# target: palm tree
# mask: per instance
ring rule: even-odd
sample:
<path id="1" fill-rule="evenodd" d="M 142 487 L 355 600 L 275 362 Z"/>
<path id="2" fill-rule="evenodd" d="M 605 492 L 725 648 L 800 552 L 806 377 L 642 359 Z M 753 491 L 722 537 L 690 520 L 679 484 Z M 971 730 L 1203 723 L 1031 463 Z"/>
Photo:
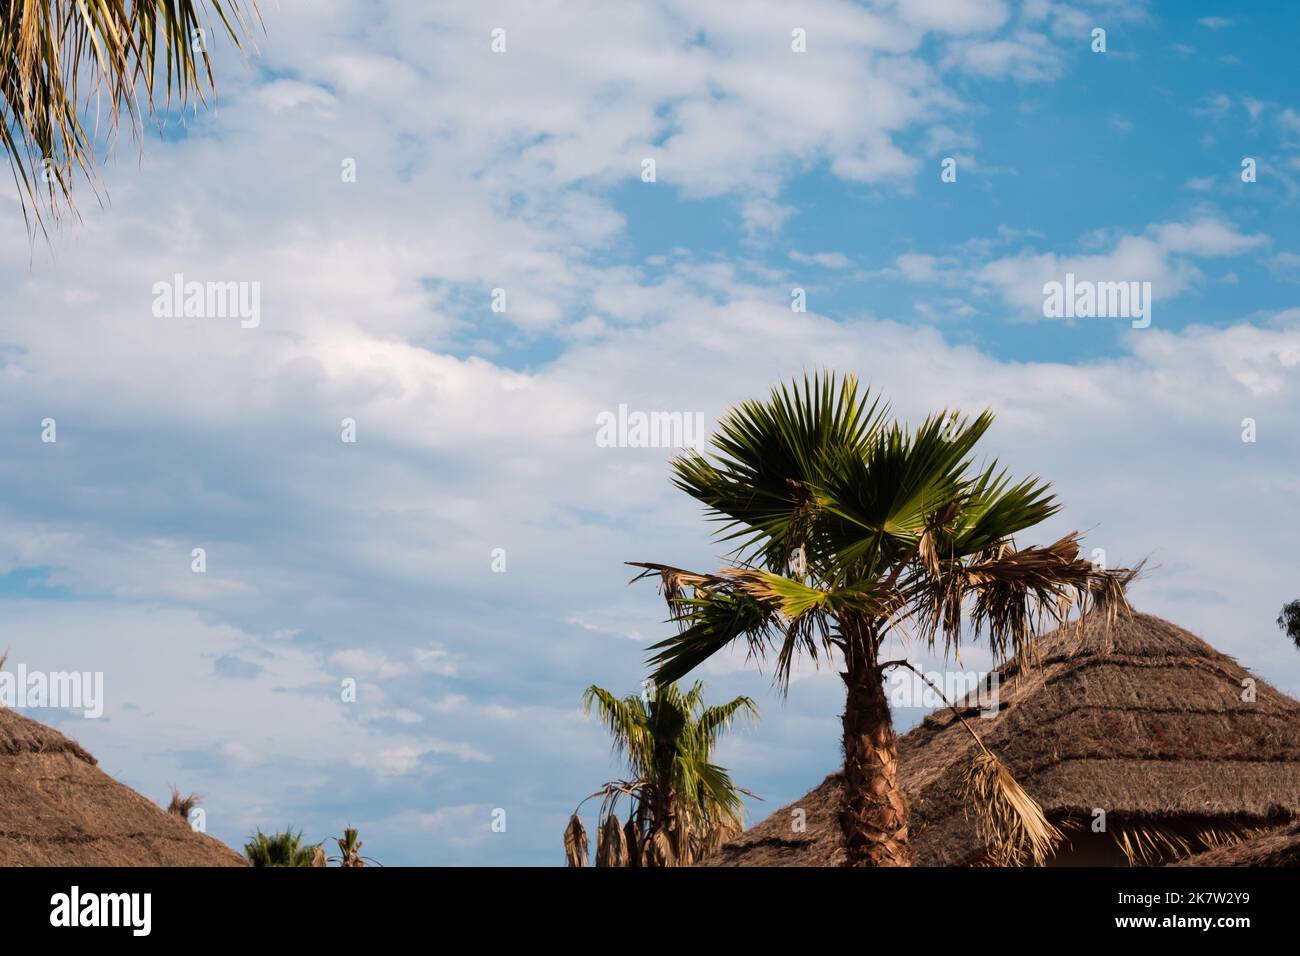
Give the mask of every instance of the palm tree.
<path id="1" fill-rule="evenodd" d="M 341 855 L 330 860 L 337 861 L 342 868 L 359 868 L 367 866 L 367 861 L 374 863 L 373 859 L 361 855 L 362 841 L 359 840 L 359 834 L 357 829 L 353 827 L 346 827 L 342 838 L 335 838 Z"/>
<path id="2" fill-rule="evenodd" d="M 245 846 L 245 855 L 254 867 L 310 867 L 316 864 L 317 853 L 321 848 L 317 845 L 303 845 L 301 839 L 301 832 L 297 833 L 287 830 L 269 835 L 262 833 L 259 829 Z"/>
<path id="3" fill-rule="evenodd" d="M 259 19 L 254 0 L 14 0 L 0 4 L 0 147 L 7 154 L 26 219 L 30 210 L 41 224 L 42 204 L 57 216 L 63 203 L 73 209 L 73 179 L 78 170 L 94 186 L 94 162 L 102 108 L 110 138 L 124 114 L 135 137 L 143 130 L 142 114 L 170 107 L 174 95 L 180 105 L 215 88 L 206 46 L 208 33 L 199 13 L 209 7 L 216 25 L 239 47 L 252 19 Z M 84 123 L 81 113 L 93 100 L 96 108 L 92 122 Z"/>
<path id="4" fill-rule="evenodd" d="M 910 865 L 908 810 L 898 777 L 895 733 L 884 688 L 886 670 L 907 662 L 880 660 L 881 643 L 891 633 L 906 632 L 930 647 L 941 641 L 946 652 L 956 651 L 963 636 L 986 637 L 997 660 L 1026 655 L 1038 626 L 1100 605 L 1108 616 L 1127 608 L 1123 589 L 1133 572 L 1100 570 L 1079 556 L 1079 534 L 1073 533 L 1046 547 L 1017 547 L 1012 538 L 1060 509 L 1046 483 L 1033 478 L 1015 483 L 995 462 L 976 469 L 970 452 L 994 419 L 988 410 L 971 420 L 954 413 L 934 415 L 911 433 L 850 376 L 841 381 L 829 373 L 774 388 L 768 402 L 746 401 L 726 414 L 714 439 L 712 461 L 693 450 L 673 461 L 674 484 L 704 504 L 724 539 L 735 543 L 732 565 L 714 574 L 699 574 L 660 564 L 632 562 L 659 579 L 680 631 L 651 648 L 655 681 L 674 682 L 735 640 L 744 640 L 757 659 L 775 654 L 775 681 L 786 690 L 796 656 L 841 661 L 847 697 L 842 721 L 845 801 L 840 817 L 849 865 Z M 980 795 L 983 830 L 1003 859 L 1044 858 L 1058 835 L 982 743 L 980 758 L 967 783 L 973 800 Z"/>
<path id="5" fill-rule="evenodd" d="M 613 738 L 615 752 L 626 756 L 631 779 L 610 782 L 586 799 L 602 796 L 596 866 L 684 866 L 715 850 L 741 830 L 743 823 L 742 789 L 735 786 L 726 770 L 711 762 L 712 750 L 722 732 L 740 716 L 757 717 L 757 709 L 751 699 L 742 696 L 722 705 L 705 708 L 702 683 L 697 682 L 684 694 L 676 684 L 660 684 L 644 696 L 631 695 L 621 699 L 594 684 L 583 694 L 584 708 L 589 715 L 593 707 Z M 566 856 L 570 866 L 586 866 L 587 839 L 578 814 L 580 802 L 565 833 Z M 627 826 L 620 826 L 615 810 L 624 796 L 630 804 Z"/>
<path id="6" fill-rule="evenodd" d="M 1277 624 L 1300 650 L 1300 598 L 1285 604 L 1277 620 Z"/>

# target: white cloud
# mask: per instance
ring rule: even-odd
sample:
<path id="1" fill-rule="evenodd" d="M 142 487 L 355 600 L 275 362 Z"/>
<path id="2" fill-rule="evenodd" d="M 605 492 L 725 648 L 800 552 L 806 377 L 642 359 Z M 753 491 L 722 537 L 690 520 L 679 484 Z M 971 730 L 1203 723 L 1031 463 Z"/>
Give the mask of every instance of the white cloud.
<path id="1" fill-rule="evenodd" d="M 1058 49 L 1042 34 L 1023 32 L 1003 39 L 962 41 L 951 44 L 944 60 L 945 67 L 958 69 L 986 79 L 1010 79 L 1024 83 L 1050 81 L 1060 76 L 1064 69 L 1063 59 Z"/>
<path id="2" fill-rule="evenodd" d="M 1226 116 L 1231 108 L 1232 104 L 1231 98 L 1224 94 L 1220 93 L 1202 97 L 1198 102 L 1198 106 L 1191 108 L 1194 115 L 1215 119 L 1220 119 Z"/>
<path id="3" fill-rule="evenodd" d="M 1184 253 L 1200 257 L 1234 256 L 1259 247 L 1268 241 L 1264 236 L 1242 234 L 1231 224 L 1219 219 L 1202 218 L 1189 223 L 1173 222 L 1156 225 L 1150 231 L 1162 248 L 1172 253 Z"/>
<path id="4" fill-rule="evenodd" d="M 1007 6 L 1002 0 L 906 0 L 898 5 L 897 12 L 904 21 L 925 30 L 951 34 L 984 33 L 994 31 L 1006 23 L 1010 13 Z"/>
<path id="5" fill-rule="evenodd" d="M 424 671 L 446 677 L 457 676 L 457 667 L 451 655 L 446 649 L 437 647 L 415 649 L 414 656 L 418 667 Z"/>
<path id="6" fill-rule="evenodd" d="M 390 660 L 382 653 L 361 648 L 355 648 L 334 652 L 330 658 L 331 663 L 349 674 L 363 674 L 380 678 L 387 678 L 399 676 L 407 672 L 406 666 Z"/>
<path id="7" fill-rule="evenodd" d="M 1077 279 L 1100 282 L 1149 281 L 1157 304 L 1181 295 L 1201 279 L 1192 258 L 1236 256 L 1265 245 L 1267 236 L 1244 234 L 1222 219 L 1206 216 L 1191 221 L 1153 224 L 1143 234 L 1118 236 L 1109 251 L 1066 255 L 1025 250 L 1015 255 L 989 261 L 974 271 L 973 279 L 996 290 L 1006 302 L 1025 318 L 1042 318 L 1043 284 L 1052 281 L 1063 281 L 1066 273 L 1073 273 Z"/>
<path id="8" fill-rule="evenodd" d="M 847 256 L 840 252 L 802 253 L 796 250 L 792 250 L 789 255 L 792 260 L 802 264 L 813 264 L 832 269 L 844 269 L 849 267 L 851 263 Z"/>
<path id="9" fill-rule="evenodd" d="M 353 766 L 372 770 L 383 777 L 396 777 L 411 774 L 425 765 L 428 758 L 438 755 L 450 755 L 463 760 L 482 762 L 490 762 L 490 757 L 473 747 L 463 744 L 437 742 L 430 744 L 403 744 L 355 754 L 352 758 Z"/>
<path id="10" fill-rule="evenodd" d="M 1300 254 L 1284 251 L 1280 251 L 1268 259 L 1267 266 L 1273 273 L 1287 280 L 1295 281 L 1300 279 Z"/>
<path id="11" fill-rule="evenodd" d="M 938 277 L 937 267 L 939 260 L 932 255 L 909 253 L 901 255 L 895 260 L 897 267 L 904 277 L 910 281 L 917 282 L 932 282 Z"/>

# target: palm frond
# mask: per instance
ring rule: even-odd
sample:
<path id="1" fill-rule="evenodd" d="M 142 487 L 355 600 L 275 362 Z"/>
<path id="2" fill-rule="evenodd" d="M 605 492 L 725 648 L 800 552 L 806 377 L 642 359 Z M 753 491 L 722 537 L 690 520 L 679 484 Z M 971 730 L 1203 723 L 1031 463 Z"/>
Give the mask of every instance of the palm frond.
<path id="1" fill-rule="evenodd" d="M 671 683 L 688 673 L 701 663 L 739 639 L 745 639 L 752 653 L 761 653 L 780 642 L 784 634 L 776 608 L 769 602 L 765 602 L 739 592 L 722 590 L 707 592 L 696 591 L 696 596 L 683 601 L 687 611 L 680 617 L 685 626 L 679 633 L 651 646 L 652 655 L 649 662 L 653 669 L 652 677 L 660 685 Z"/>
<path id="2" fill-rule="evenodd" d="M 720 734 L 742 716 L 757 716 L 757 709 L 749 698 L 741 697 L 713 707 L 705 706 L 703 683 L 697 682 L 685 690 L 673 683 L 659 685 L 647 706 L 635 697 L 620 698 L 594 685 L 583 696 L 590 709 L 600 710 L 615 740 L 638 740 L 637 750 L 622 747 L 637 779 L 609 782 L 589 798 L 603 796 L 598 820 L 597 866 L 686 865 L 699 857 L 719 826 L 730 832 L 743 821 L 742 790 L 736 786 L 725 769 L 713 763 L 710 756 Z M 614 810 L 622 797 L 630 801 L 627 826 L 621 826 Z"/>
<path id="3" fill-rule="evenodd" d="M 564 833 L 564 843 L 566 862 L 568 867 L 586 867 L 588 858 L 588 841 L 586 832 L 579 816 L 575 813 L 571 817 Z"/>
<path id="4" fill-rule="evenodd" d="M 260 19 L 253 0 L 15 0 L 0 7 L 0 145 L 7 154 L 25 219 L 42 224 L 45 210 L 56 216 L 64 205 L 73 210 L 74 180 L 81 175 L 95 188 L 95 148 L 103 139 L 111 140 L 124 119 L 135 137 L 142 131 L 142 116 L 191 99 L 202 101 L 213 88 L 211 65 L 204 40 L 202 12 L 209 9 L 221 31 L 239 48 Z M 81 114 L 95 104 L 95 123 L 88 125 Z M 107 120 L 102 135 L 99 120 L 106 106 Z M 155 87 L 160 77 L 165 90 Z"/>
<path id="5" fill-rule="evenodd" d="M 792 550 L 826 533 L 818 525 L 826 516 L 818 515 L 817 488 L 829 453 L 864 448 L 874 437 L 888 411 L 869 391 L 859 392 L 856 378 L 824 374 L 804 377 L 801 387 L 794 383 L 775 386 L 767 402 L 744 401 L 720 422 L 713 439 L 715 457 L 712 461 L 693 451 L 673 461 L 674 483 L 705 505 L 711 517 L 720 523 L 723 540 L 739 540 L 738 553 L 759 558 L 771 569 L 783 566 Z"/>
<path id="6" fill-rule="evenodd" d="M 987 849 L 990 861 L 999 866 L 1018 866 L 1028 862 L 1039 866 L 1053 856 L 1062 836 L 1061 832 L 1048 821 L 1039 804 L 1023 790 L 1010 772 L 989 750 L 980 747 L 963 776 L 963 791 L 965 795 L 967 813 L 975 813 L 981 838 Z"/>
<path id="7" fill-rule="evenodd" d="M 1130 610 L 1125 589 L 1141 568 L 1100 569 L 1080 557 L 1078 533 L 1072 533 L 1047 546 L 1016 549 L 1007 542 L 967 562 L 944 561 L 937 576 L 919 568 L 904 584 L 918 637 L 932 647 L 941 636 L 946 650 L 957 647 L 968 624 L 975 640 L 986 634 L 996 661 L 1025 655 L 1032 647 L 1035 634 L 1066 623 L 1072 611 L 1100 614 L 1106 624 Z"/>
<path id="8" fill-rule="evenodd" d="M 696 731 L 701 737 L 704 746 L 711 750 L 721 733 L 728 728 L 740 717 L 746 717 L 757 720 L 759 716 L 759 709 L 750 697 L 738 697 L 726 703 L 705 709 L 700 713 L 696 723 Z"/>
<path id="9" fill-rule="evenodd" d="M 623 867 L 627 865 L 627 848 L 625 836 L 617 816 L 611 814 L 606 819 L 597 836 L 596 867 Z"/>
<path id="10" fill-rule="evenodd" d="M 245 846 L 245 855 L 254 867 L 312 867 L 315 863 L 318 845 L 303 845 L 300 832 L 295 833 L 287 829 L 278 833 L 266 834 L 259 829 Z"/>
<path id="11" fill-rule="evenodd" d="M 594 709 L 611 736 L 615 754 L 626 755 L 638 773 L 644 773 L 650 758 L 653 742 L 647 727 L 647 712 L 643 701 L 635 695 L 619 698 L 603 688 L 592 685 L 583 694 L 584 714 L 590 714 Z"/>
<path id="12" fill-rule="evenodd" d="M 1300 649 L 1300 600 L 1294 600 L 1284 605 L 1276 621 L 1278 627 L 1288 636 L 1298 649 Z M 0 657 L 0 667 L 3 663 L 3 657 Z"/>

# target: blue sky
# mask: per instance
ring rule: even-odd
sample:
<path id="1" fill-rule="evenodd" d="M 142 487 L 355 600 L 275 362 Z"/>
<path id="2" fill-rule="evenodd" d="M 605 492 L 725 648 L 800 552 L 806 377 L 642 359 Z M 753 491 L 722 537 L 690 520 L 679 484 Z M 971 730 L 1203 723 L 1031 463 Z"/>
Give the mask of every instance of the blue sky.
<path id="1" fill-rule="evenodd" d="M 111 201 L 30 246 L 12 188 L 0 193 L 0 399 L 0 596 L 11 663 L 105 672 L 105 717 L 33 712 L 83 742 L 108 771 L 160 801 L 171 783 L 205 794 L 209 832 L 237 846 L 252 829 L 294 824 L 316 841 L 358 824 L 368 852 L 388 864 L 555 864 L 569 810 L 617 770 L 601 731 L 577 706 L 589 682 L 630 693 L 640 685 L 646 646 L 666 632 L 653 587 L 628 587 L 627 559 L 713 569 L 723 558 L 697 508 L 668 485 L 668 449 L 598 448 L 595 416 L 618 407 L 720 415 L 731 404 L 812 368 L 856 371 L 913 421 L 943 406 L 997 411 L 987 453 L 1055 482 L 1065 506 L 1040 539 L 1078 528 L 1115 563 L 1150 557 L 1156 567 L 1133 591 L 1138 605 L 1187 626 L 1283 689 L 1300 693 L 1300 660 L 1272 623 L 1283 601 L 1300 596 L 1293 561 L 1300 465 L 1300 96 L 1290 47 L 1300 16 L 1292 6 L 959 0 L 664 3 L 280 4 L 250 59 L 215 46 L 220 94 L 211 112 L 172 116 L 138 156 L 123 143 L 101 171 Z M 726 742 L 720 759 L 765 802 L 750 805 L 752 820 L 805 792 L 838 764 L 839 678 L 829 669 L 800 671 L 786 700 L 738 653 L 703 667 L 711 697 L 754 696 L 764 717 Z M 1103 281 L 1152 281 L 1154 321 L 1042 318 L 1042 283 L 1069 270 Z M 155 318 L 149 290 L 179 272 L 191 280 L 261 282 L 262 321 Z M 44 417 L 57 419 L 58 442 L 39 441 Z M 342 679 L 358 680 L 358 701 L 339 701 Z M 340 442 L 341 419 L 357 421 L 357 443 Z M 1241 182 L 1242 157 L 1258 161 L 1257 182 Z M 940 182 L 943 158 L 957 159 L 957 182 Z M 808 312 L 791 312 L 792 288 L 806 289 Z M 194 547 L 207 550 L 207 573 L 190 572 Z M 1106 29 L 1106 53 L 1089 50 L 1092 28 Z M 807 53 L 790 51 L 793 28 L 807 30 Z M 489 309 L 492 289 L 507 290 L 507 312 Z M 495 27 L 507 30 L 507 52 L 490 52 Z M 506 833 L 490 831 L 493 809 L 507 810 Z M 640 181 L 644 158 L 656 159 L 657 182 Z M 1258 441 L 1241 441 L 1244 418 L 1256 421 Z M 962 665 L 989 666 L 977 645 Z"/>

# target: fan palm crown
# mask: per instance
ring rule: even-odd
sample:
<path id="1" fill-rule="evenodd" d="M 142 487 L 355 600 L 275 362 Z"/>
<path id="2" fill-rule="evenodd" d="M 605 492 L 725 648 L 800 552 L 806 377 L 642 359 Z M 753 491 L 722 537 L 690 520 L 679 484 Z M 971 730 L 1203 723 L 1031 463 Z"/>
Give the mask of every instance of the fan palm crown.
<path id="1" fill-rule="evenodd" d="M 1060 507 L 1046 482 L 1033 477 L 1015 481 L 996 461 L 976 466 L 973 449 L 994 421 L 988 410 L 972 418 L 943 410 L 911 430 L 890 417 L 889 408 L 850 377 L 826 373 L 775 387 L 767 401 L 745 401 L 722 418 L 710 456 L 689 451 L 673 462 L 674 483 L 703 504 L 734 549 L 732 566 L 705 575 L 662 564 L 632 562 L 660 580 L 679 632 L 651 648 L 655 680 L 674 682 L 735 641 L 744 641 L 753 657 L 773 659 L 776 681 L 785 688 L 798 657 L 841 661 L 847 696 L 844 719 L 846 805 L 840 818 L 851 864 L 907 865 L 907 806 L 897 782 L 895 734 L 883 688 L 884 671 L 897 663 L 878 659 L 883 639 L 900 630 L 952 652 L 966 639 L 985 637 L 996 659 L 1026 654 L 1043 623 L 1065 621 L 1072 608 L 1122 608 L 1128 572 L 1104 570 L 1081 558 L 1077 532 L 1042 547 L 1016 547 L 1015 536 L 1056 514 Z"/>

